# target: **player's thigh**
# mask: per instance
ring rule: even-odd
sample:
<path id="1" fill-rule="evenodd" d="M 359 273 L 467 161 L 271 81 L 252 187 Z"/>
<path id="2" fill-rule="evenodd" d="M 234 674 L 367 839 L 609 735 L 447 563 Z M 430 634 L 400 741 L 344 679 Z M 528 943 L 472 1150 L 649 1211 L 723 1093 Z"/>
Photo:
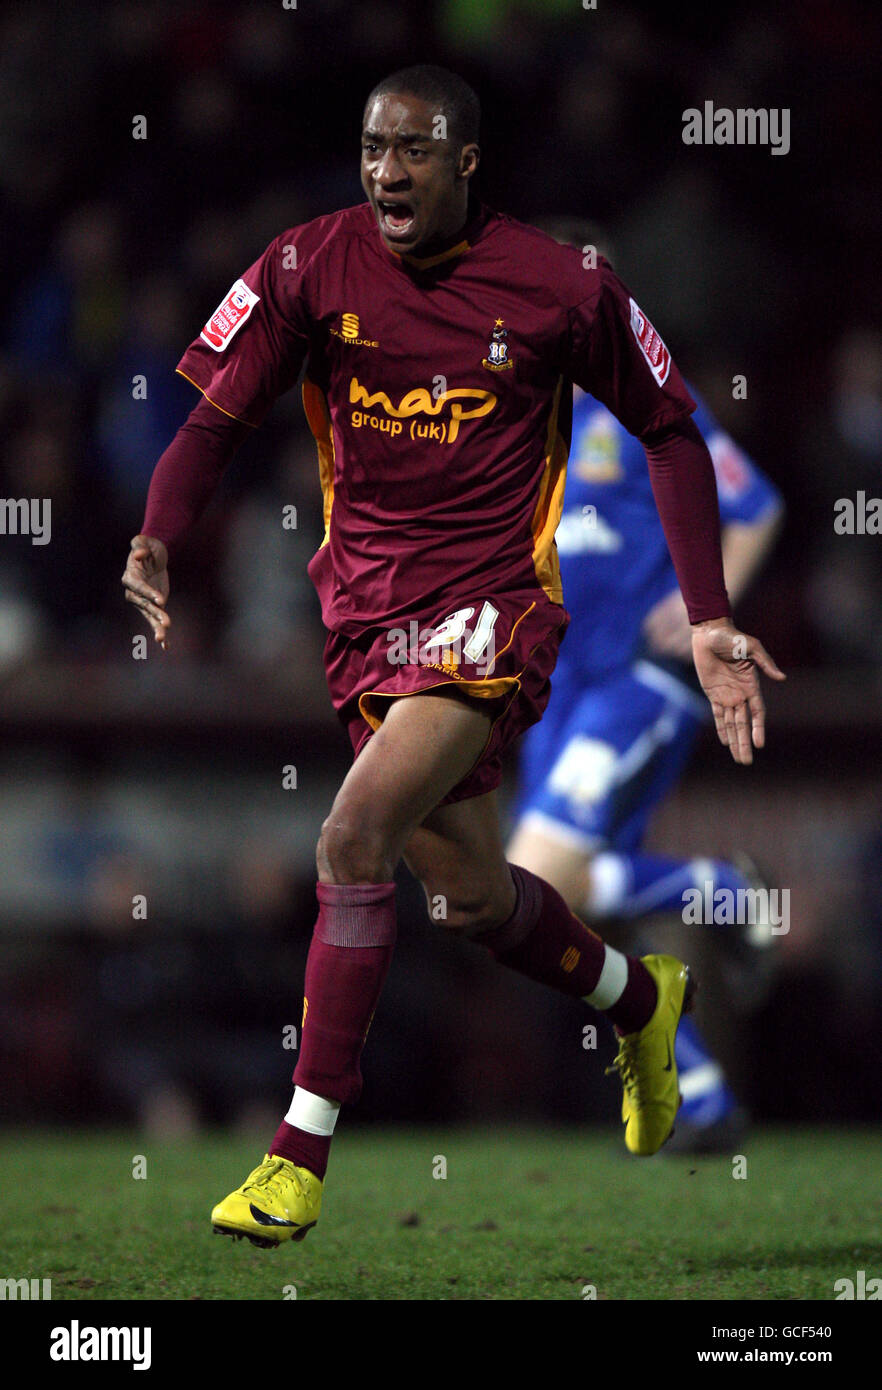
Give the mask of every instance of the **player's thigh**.
<path id="1" fill-rule="evenodd" d="M 378 847 L 391 860 L 393 870 L 411 833 L 471 769 L 487 744 L 492 718 L 479 702 L 462 697 L 453 688 L 402 697 L 391 701 L 383 723 L 353 763 L 337 795 L 322 832 L 324 851 L 342 853 L 346 847 L 356 842 L 367 855 Z"/>
<path id="2" fill-rule="evenodd" d="M 431 918 L 442 926 L 472 933 L 500 925 L 512 914 L 516 895 L 505 853 L 498 812 L 497 793 L 492 791 L 483 795 L 437 807 L 410 836 L 404 854 L 405 862 L 424 888 Z"/>

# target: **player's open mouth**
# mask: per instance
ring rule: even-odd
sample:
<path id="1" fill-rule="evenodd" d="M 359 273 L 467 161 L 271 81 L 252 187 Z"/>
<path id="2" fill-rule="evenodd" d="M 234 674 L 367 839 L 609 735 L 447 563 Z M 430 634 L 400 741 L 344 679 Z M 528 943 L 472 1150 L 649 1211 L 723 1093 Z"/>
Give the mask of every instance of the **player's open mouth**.
<path id="1" fill-rule="evenodd" d="M 393 238 L 406 236 L 412 229 L 415 219 L 413 210 L 409 204 L 401 202 L 393 202 L 378 200 L 377 205 L 381 229 L 388 236 Z"/>

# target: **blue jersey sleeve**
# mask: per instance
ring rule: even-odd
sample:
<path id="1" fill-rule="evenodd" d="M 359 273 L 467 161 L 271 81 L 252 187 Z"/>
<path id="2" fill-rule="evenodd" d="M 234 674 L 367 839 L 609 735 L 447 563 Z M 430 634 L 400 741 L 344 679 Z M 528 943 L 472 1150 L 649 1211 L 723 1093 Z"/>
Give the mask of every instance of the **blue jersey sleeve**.
<path id="1" fill-rule="evenodd" d="M 691 384 L 687 387 L 698 403 L 693 419 L 706 442 L 714 464 L 722 526 L 734 522 L 748 524 L 758 521 L 766 514 L 782 508 L 782 497 L 775 486 L 751 459 L 719 425 Z"/>

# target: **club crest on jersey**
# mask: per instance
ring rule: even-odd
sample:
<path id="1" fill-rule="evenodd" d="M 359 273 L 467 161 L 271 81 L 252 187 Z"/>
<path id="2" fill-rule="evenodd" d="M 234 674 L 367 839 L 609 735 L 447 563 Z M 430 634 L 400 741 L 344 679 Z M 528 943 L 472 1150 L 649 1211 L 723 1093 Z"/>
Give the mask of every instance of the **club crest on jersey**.
<path id="1" fill-rule="evenodd" d="M 669 373 L 671 362 L 671 356 L 663 341 L 634 300 L 630 297 L 631 326 L 638 344 L 659 386 L 664 385 Z"/>
<path id="2" fill-rule="evenodd" d="M 488 355 L 482 359 L 482 365 L 486 368 L 493 371 L 500 371 L 508 369 L 514 365 L 512 359 L 508 356 L 507 331 L 503 327 L 503 320 L 497 317 L 488 349 Z"/>
<path id="3" fill-rule="evenodd" d="M 201 331 L 200 336 L 212 349 L 218 352 L 223 351 L 230 340 L 241 327 L 250 315 L 255 304 L 259 302 L 259 296 L 246 285 L 240 278 L 234 284 L 226 298 L 224 299 Z"/>

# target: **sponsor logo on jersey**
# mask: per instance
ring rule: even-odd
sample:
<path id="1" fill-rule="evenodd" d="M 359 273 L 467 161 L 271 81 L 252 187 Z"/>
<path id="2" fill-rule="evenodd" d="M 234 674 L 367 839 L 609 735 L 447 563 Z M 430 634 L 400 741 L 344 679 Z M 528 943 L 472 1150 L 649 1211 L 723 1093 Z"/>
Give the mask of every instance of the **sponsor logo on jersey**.
<path id="1" fill-rule="evenodd" d="M 396 407 L 384 391 L 371 393 L 353 376 L 350 382 L 350 405 L 365 407 L 351 412 L 351 423 L 358 428 L 370 428 L 394 436 L 406 431 L 414 442 L 418 440 L 453 443 L 458 435 L 461 423 L 487 415 L 494 409 L 498 399 L 494 393 L 476 388 L 454 388 L 434 394 L 425 388 L 418 387 L 406 392 Z M 449 418 L 421 422 L 414 418 L 421 415 L 433 417 L 444 416 L 445 409 L 449 409 Z M 375 408 L 382 410 L 383 416 L 368 414 Z M 472 406 L 464 406 L 465 401 L 473 402 Z M 407 420 L 411 421 L 407 427 L 402 423 Z"/>
<path id="2" fill-rule="evenodd" d="M 664 384 L 668 376 L 671 363 L 671 356 L 663 341 L 634 300 L 630 297 L 631 326 L 638 344 L 652 371 L 653 375 L 660 386 Z"/>
<path id="3" fill-rule="evenodd" d="M 510 368 L 514 365 L 513 360 L 508 356 L 507 330 L 503 328 L 503 322 L 502 318 L 497 318 L 494 327 L 488 349 L 488 355 L 482 359 L 482 364 L 486 369 L 494 371 L 502 371 Z"/>
<path id="4" fill-rule="evenodd" d="M 221 303 L 202 330 L 200 336 L 212 349 L 218 352 L 223 351 L 231 339 L 249 317 L 253 308 L 259 301 L 259 296 L 246 285 L 240 278 L 235 283 L 227 296 Z"/>
<path id="5" fill-rule="evenodd" d="M 340 327 L 331 327 L 332 335 L 339 337 L 345 346 L 356 346 L 379 347 L 379 341 L 362 336 L 359 317 L 356 313 L 344 312 L 341 317 Z"/>

